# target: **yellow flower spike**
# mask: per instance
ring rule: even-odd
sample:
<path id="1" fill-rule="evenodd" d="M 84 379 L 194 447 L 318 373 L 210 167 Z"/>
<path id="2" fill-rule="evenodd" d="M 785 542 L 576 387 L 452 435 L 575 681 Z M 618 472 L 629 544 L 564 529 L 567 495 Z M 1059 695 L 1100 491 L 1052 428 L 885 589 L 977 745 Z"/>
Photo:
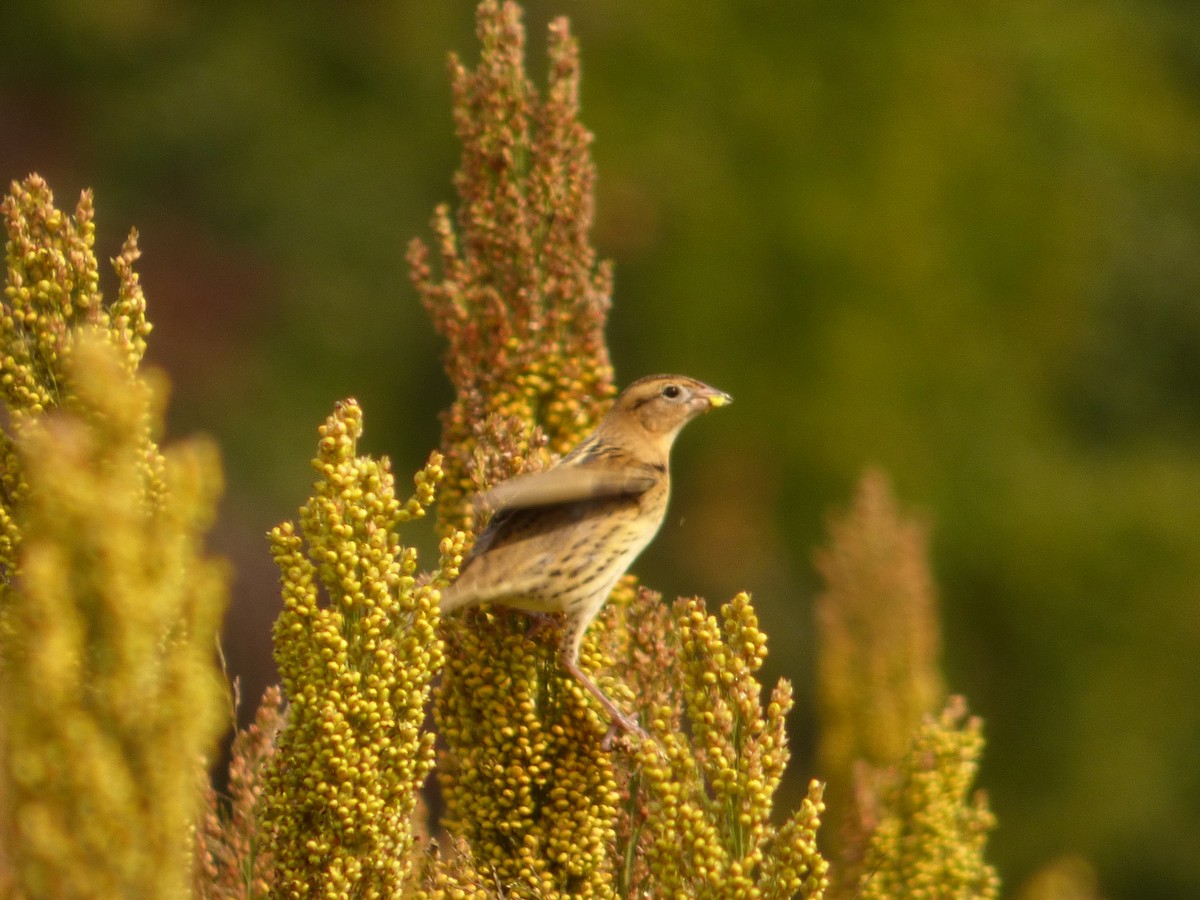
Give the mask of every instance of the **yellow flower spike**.
<path id="1" fill-rule="evenodd" d="M 940 638 L 935 591 L 927 560 L 925 527 L 902 513 L 883 474 L 869 471 L 860 481 L 852 507 L 832 520 L 830 545 L 817 555 L 817 564 L 827 587 L 817 601 L 819 697 L 821 719 L 820 770 L 830 777 L 829 803 L 835 819 L 831 837 L 838 840 L 852 823 L 856 773 L 863 763 L 879 769 L 894 764 L 905 752 L 923 717 L 939 708 L 946 697 L 940 669 Z"/>
<path id="2" fill-rule="evenodd" d="M 210 522 L 221 473 L 212 449 L 198 443 L 161 452 L 155 443 L 164 410 L 154 391 L 162 379 L 138 371 L 139 353 L 128 338 L 149 331 L 139 311 L 124 308 L 124 290 L 108 305 L 99 294 L 90 194 L 83 194 L 72 217 L 57 211 L 46 182 L 34 175 L 13 187 L 3 203 L 8 280 L 0 306 L 0 391 L 7 409 L 0 445 L 0 648 L 2 771 L 10 888 L 21 894 L 175 895 L 181 892 L 187 877 L 179 851 L 191 819 L 194 768 L 220 729 L 220 685 L 210 657 L 226 595 L 218 565 L 202 556 L 201 533 Z"/>
<path id="3" fill-rule="evenodd" d="M 300 528 L 286 523 L 271 533 L 286 605 L 276 625 L 276 656 L 285 690 L 294 699 L 275 759 L 288 764 L 269 767 L 263 806 L 276 865 L 276 888 L 285 891 L 348 891 L 365 896 L 397 894 L 412 874 L 412 820 L 416 791 L 432 767 L 432 741 L 421 730 L 432 677 L 440 665 L 441 648 L 433 630 L 437 614 L 411 576 L 417 565 L 415 553 L 401 545 L 394 529 L 433 501 L 433 491 L 419 489 L 407 507 L 395 500 L 389 462 L 357 457 L 356 443 L 362 432 L 362 412 L 355 402 L 347 401 L 322 425 L 314 469 L 320 475 L 312 498 L 300 512 Z M 314 586 L 319 578 L 331 603 L 321 607 Z M 323 839 L 314 844 L 310 837 L 315 827 Z"/>
<path id="4" fill-rule="evenodd" d="M 663 730 L 672 708 L 659 710 L 653 728 L 660 744 L 644 746 L 638 756 L 641 788 L 645 792 L 639 806 L 645 819 L 639 831 L 645 859 L 632 865 L 633 880 L 622 883 L 624 892 L 651 891 L 657 896 L 692 896 L 703 895 L 775 897 L 820 897 L 826 886 L 825 863 L 816 849 L 815 834 L 818 813 L 807 803 L 790 819 L 778 828 L 771 821 L 772 800 L 787 759 L 783 720 L 791 703 L 790 687 L 781 681 L 764 707 L 753 673 L 759 645 L 756 618 L 748 595 L 739 595 L 712 617 L 699 599 L 680 601 L 675 608 L 675 632 L 679 641 L 676 661 L 659 669 L 676 676 L 685 719 L 691 726 L 691 743 L 680 729 Z M 630 627 L 637 631 L 639 618 L 656 605 L 635 607 Z M 755 648 L 753 655 L 745 650 L 747 643 Z"/>
<path id="5" fill-rule="evenodd" d="M 981 721 L 967 716 L 965 700 L 952 696 L 940 717 L 929 716 L 916 732 L 909 750 L 897 766 L 882 777 L 880 820 L 867 843 L 857 887 L 860 896 L 873 900 L 900 895 L 946 895 L 991 898 L 998 896 L 999 883 L 995 870 L 982 858 L 986 837 L 996 823 L 982 794 L 970 795 L 983 745 Z"/>

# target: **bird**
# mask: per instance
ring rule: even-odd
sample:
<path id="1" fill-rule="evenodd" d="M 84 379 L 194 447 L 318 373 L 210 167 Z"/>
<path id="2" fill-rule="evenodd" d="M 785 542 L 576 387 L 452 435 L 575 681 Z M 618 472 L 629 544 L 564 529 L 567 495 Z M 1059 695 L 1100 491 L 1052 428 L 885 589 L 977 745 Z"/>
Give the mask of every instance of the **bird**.
<path id="1" fill-rule="evenodd" d="M 537 618 L 561 612 L 565 618 L 558 655 L 562 667 L 597 699 L 615 726 L 645 739 L 646 735 L 634 718 L 623 712 L 577 664 L 583 636 L 623 574 L 659 531 L 666 513 L 670 490 L 669 453 L 676 438 L 686 424 L 703 413 L 732 403 L 730 395 L 686 376 L 653 374 L 633 382 L 619 395 L 593 432 L 550 468 L 505 480 L 477 498 L 494 513 L 462 563 L 458 577 L 442 593 L 439 604 L 442 614 L 486 602 L 512 608 Z"/>

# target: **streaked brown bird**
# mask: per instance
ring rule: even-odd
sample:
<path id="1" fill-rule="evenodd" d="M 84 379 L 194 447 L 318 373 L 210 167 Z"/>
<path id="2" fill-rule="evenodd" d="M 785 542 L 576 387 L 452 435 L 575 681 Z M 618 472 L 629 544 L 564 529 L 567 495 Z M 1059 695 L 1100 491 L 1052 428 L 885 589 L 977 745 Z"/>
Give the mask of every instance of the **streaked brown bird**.
<path id="1" fill-rule="evenodd" d="M 480 497 L 495 512 L 462 566 L 459 577 L 443 592 L 440 605 L 443 613 L 486 601 L 536 614 L 565 612 L 560 658 L 563 667 L 597 698 L 617 726 L 640 735 L 646 735 L 578 666 L 578 654 L 585 630 L 599 612 L 620 577 L 658 532 L 665 515 L 670 491 L 669 452 L 682 426 L 706 411 L 729 404 L 733 398 L 692 378 L 675 375 L 653 375 L 634 382 L 620 395 L 594 432 L 550 469 L 508 479 Z"/>

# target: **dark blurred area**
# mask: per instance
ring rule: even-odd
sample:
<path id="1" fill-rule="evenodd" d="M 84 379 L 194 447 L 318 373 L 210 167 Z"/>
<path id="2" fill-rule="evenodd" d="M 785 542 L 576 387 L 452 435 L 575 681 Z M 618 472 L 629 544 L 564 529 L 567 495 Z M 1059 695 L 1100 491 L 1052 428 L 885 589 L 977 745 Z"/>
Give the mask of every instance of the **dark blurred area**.
<path id="1" fill-rule="evenodd" d="M 599 179 L 595 246 L 617 266 L 610 343 L 620 385 L 653 371 L 682 371 L 728 390 L 738 403 L 680 440 L 669 521 L 636 570 L 666 594 L 753 592 L 773 648 L 767 678 L 793 678 L 801 701 L 793 729 L 795 786 L 810 777 L 813 559 L 829 509 L 846 504 L 864 466 L 883 467 L 906 506 L 930 518 L 946 633 L 947 680 L 986 720 L 989 743 L 981 779 L 1000 821 L 990 852 L 1011 889 L 1048 858 L 1075 851 L 1093 860 L 1108 898 L 1200 896 L 1200 410 L 1200 6 L 1186 1 L 838 4 L 556 2 L 527 4 L 531 71 L 541 79 L 548 18 L 568 14 L 583 50 L 583 120 L 594 132 Z M 0 172 L 7 181 L 39 171 L 69 209 L 84 186 L 96 190 L 99 257 L 115 256 L 129 226 L 140 229 L 153 361 L 171 374 L 171 433 L 211 432 L 222 444 L 229 486 L 213 545 L 237 570 L 225 650 L 251 702 L 272 678 L 269 637 L 279 598 L 264 533 L 306 499 L 317 426 L 339 398 L 357 396 L 366 411 L 365 451 L 390 455 L 403 482 L 438 441 L 437 414 L 451 395 L 440 368 L 441 347 L 407 279 L 403 250 L 451 191 L 456 163 L 445 53 L 474 60 L 473 4 L 41 0 L 0 5 Z"/>

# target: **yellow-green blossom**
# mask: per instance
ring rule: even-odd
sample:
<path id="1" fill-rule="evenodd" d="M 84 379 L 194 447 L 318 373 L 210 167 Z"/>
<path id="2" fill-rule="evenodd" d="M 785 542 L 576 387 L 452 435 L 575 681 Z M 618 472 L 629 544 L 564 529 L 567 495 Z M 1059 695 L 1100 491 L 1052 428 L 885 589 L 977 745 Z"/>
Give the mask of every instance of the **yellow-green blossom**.
<path id="1" fill-rule="evenodd" d="M 761 632 L 748 595 L 742 593 L 721 608 L 720 618 L 709 614 L 699 599 L 680 601 L 675 608 L 679 642 L 677 665 L 659 677 L 677 682 L 683 709 L 666 705 L 651 722 L 654 742 L 644 742 L 639 751 L 645 862 L 644 871 L 633 870 L 626 894 L 659 896 L 730 898 L 820 898 L 827 886 L 827 865 L 815 845 L 822 805 L 822 785 L 813 781 L 800 808 L 779 827 L 771 823 L 773 798 L 789 756 L 784 720 L 792 704 L 791 686 L 785 681 L 777 683 L 764 710 L 756 674 L 766 656 L 766 636 Z M 687 730 L 676 727 L 681 710 Z"/>
<path id="2" fill-rule="evenodd" d="M 899 897 L 960 898 L 984 900 L 998 896 L 999 883 L 995 870 L 983 859 L 987 835 L 996 823 L 981 792 L 971 795 L 983 746 L 982 723 L 976 718 L 967 718 L 965 700 L 953 696 L 939 717 L 930 716 L 916 732 L 910 748 L 902 760 L 885 775 L 878 809 L 873 812 L 878 823 L 870 837 L 859 876 L 856 895 L 864 900 L 889 900 Z"/>
<path id="3" fill-rule="evenodd" d="M 57 210 L 45 181 L 35 176 L 13 186 L 3 205 L 6 233 L 6 286 L 0 310 L 0 392 L 6 413 L 0 451 L 0 823 L 12 888 L 24 896 L 183 896 L 190 876 L 188 832 L 199 810 L 198 777 L 222 724 L 222 689 L 213 654 L 226 598 L 224 568 L 203 553 L 203 533 L 211 522 L 222 479 L 216 453 L 207 442 L 180 443 L 161 452 L 155 441 L 162 428 L 163 381 L 138 369 L 150 328 L 133 264 L 139 254 L 132 234 L 113 263 L 119 280 L 117 299 L 107 303 L 99 291 L 90 194 L 84 193 L 73 216 Z"/>
<path id="4" fill-rule="evenodd" d="M 71 408 L 75 400 L 67 373 L 71 352 L 81 328 L 86 326 L 115 348 L 120 365 L 132 376 L 137 373 L 151 327 L 145 316 L 145 300 L 133 265 L 140 255 L 136 232 L 131 232 L 113 264 L 118 278 L 117 299 L 107 303 L 99 290 L 99 269 L 93 252 L 95 233 L 91 192 L 83 192 L 72 216 L 56 208 L 50 187 L 36 174 L 19 183 L 14 182 L 2 205 L 6 234 L 6 283 L 0 307 L 0 391 L 11 426 L 0 437 L 0 585 L 8 585 L 19 570 L 19 510 L 26 488 L 13 439 L 27 421 L 59 407 Z M 146 454 L 147 491 L 162 491 L 161 459 L 154 449 Z M 147 408 L 143 421 L 137 423 L 141 439 L 151 445 L 150 420 L 161 411 Z"/>
<path id="5" fill-rule="evenodd" d="M 819 774 L 830 783 L 829 798 L 838 839 L 844 822 L 855 815 L 850 808 L 856 773 L 861 766 L 886 767 L 903 755 L 923 717 L 938 708 L 944 697 L 940 665 L 940 630 L 934 586 L 928 567 L 925 530 L 919 523 L 902 518 L 884 475 L 872 471 L 862 478 L 851 510 L 831 520 L 831 545 L 817 554 L 817 564 L 827 587 L 817 601 L 818 649 L 818 695 L 820 716 Z"/>
<path id="6" fill-rule="evenodd" d="M 271 532 L 272 550 L 281 573 L 284 608 L 275 625 L 276 658 L 289 706 L 277 750 L 269 763 L 263 812 L 275 865 L 275 890 L 278 895 L 331 897 L 392 896 L 402 889 L 410 874 L 415 796 L 433 765 L 433 734 L 422 729 L 432 679 L 442 665 L 442 645 L 436 634 L 438 587 L 444 576 L 418 582 L 416 551 L 401 544 L 396 526 L 424 514 L 443 475 L 437 453 L 415 477 L 415 495 L 405 503 L 396 498 L 389 461 L 358 456 L 356 446 L 362 431 L 362 412 L 353 400 L 339 405 L 320 430 L 314 494 L 301 510 L 299 526 L 285 522 Z M 448 570 L 461 551 L 461 535 L 443 540 L 444 564 Z"/>

